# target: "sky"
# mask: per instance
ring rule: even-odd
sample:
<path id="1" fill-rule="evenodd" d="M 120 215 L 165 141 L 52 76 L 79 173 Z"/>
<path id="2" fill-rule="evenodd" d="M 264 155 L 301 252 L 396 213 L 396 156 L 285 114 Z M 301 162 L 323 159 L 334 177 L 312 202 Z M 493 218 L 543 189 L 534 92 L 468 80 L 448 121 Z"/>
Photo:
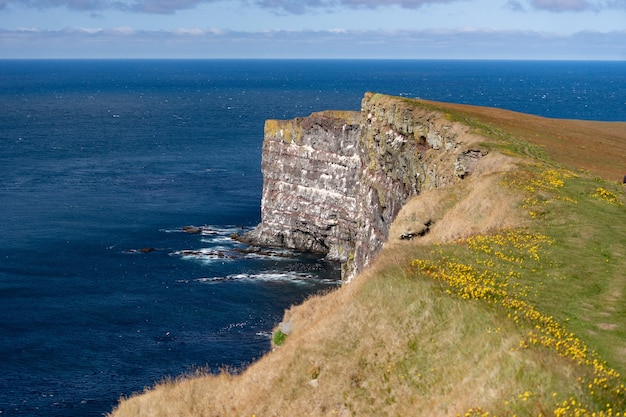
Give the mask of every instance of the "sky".
<path id="1" fill-rule="evenodd" d="M 408 59 L 527 59 L 556 60 L 626 60 L 626 0 L 0 0 L 0 58 L 203 58 Z"/>

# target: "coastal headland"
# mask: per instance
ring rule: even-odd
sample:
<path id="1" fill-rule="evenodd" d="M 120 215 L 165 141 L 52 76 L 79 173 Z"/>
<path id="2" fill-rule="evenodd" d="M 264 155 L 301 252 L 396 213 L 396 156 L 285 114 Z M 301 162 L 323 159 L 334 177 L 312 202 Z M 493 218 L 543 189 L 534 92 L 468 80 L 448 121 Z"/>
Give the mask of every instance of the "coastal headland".
<path id="1" fill-rule="evenodd" d="M 355 415 L 479 416 L 574 415 L 625 416 L 626 409 L 626 238 L 623 177 L 626 172 L 626 123 L 551 119 L 497 109 L 411 99 L 366 92 L 360 112 L 329 111 L 287 121 L 266 121 L 262 169 L 264 177 L 261 225 L 239 238 L 251 244 L 318 252 L 343 264 L 345 285 L 336 291 L 319 295 L 289 309 L 274 331 L 273 351 L 240 372 L 188 375 L 165 382 L 121 402 L 111 416 L 230 416 Z"/>

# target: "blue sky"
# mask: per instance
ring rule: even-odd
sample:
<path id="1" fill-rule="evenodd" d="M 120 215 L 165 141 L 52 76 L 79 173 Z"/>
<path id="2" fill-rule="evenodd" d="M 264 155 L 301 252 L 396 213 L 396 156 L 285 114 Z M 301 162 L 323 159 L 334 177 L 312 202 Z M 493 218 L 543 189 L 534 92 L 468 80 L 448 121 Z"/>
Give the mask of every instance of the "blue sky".
<path id="1" fill-rule="evenodd" d="M 549 59 L 626 60 L 626 0 L 0 0 L 0 58 L 387 58 L 410 59 Z"/>

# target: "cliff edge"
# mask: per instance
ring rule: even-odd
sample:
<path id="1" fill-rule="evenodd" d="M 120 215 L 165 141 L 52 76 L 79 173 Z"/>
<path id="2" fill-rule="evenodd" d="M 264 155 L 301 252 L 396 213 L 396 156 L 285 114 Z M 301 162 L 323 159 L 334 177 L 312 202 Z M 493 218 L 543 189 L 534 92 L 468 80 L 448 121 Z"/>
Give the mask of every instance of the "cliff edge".
<path id="1" fill-rule="evenodd" d="M 261 224 L 240 238 L 248 243 L 263 246 L 276 246 L 325 254 L 328 259 L 341 262 L 344 280 L 348 281 L 366 267 L 388 238 L 389 227 L 400 210 L 409 199 L 423 191 L 461 181 L 473 172 L 485 152 L 479 145 L 481 138 L 471 133 L 467 125 L 448 120 L 445 115 L 418 101 L 368 92 L 363 98 L 360 112 L 326 111 L 288 121 L 268 120 L 265 125 L 262 164 L 264 183 L 262 197 Z M 425 219 L 423 227 L 406 235 L 425 233 L 430 226 L 430 219 Z"/>
<path id="2" fill-rule="evenodd" d="M 199 373 L 165 381 L 121 401 L 111 416 L 388 416 L 579 415 L 618 416 L 626 409 L 626 280 L 626 228 L 626 195 L 622 180 L 626 159 L 626 123 L 556 120 L 496 109 L 404 99 L 367 93 L 360 112 L 324 112 L 289 121 L 267 121 L 263 154 L 263 222 L 246 238 L 264 243 L 318 251 L 345 263 L 346 279 L 362 268 L 363 272 L 347 286 L 313 297 L 287 310 L 272 339 L 274 349 L 240 372 Z M 380 253 L 367 269 L 363 267 L 380 248 Z M 401 201 L 410 199 L 398 213 Z"/>

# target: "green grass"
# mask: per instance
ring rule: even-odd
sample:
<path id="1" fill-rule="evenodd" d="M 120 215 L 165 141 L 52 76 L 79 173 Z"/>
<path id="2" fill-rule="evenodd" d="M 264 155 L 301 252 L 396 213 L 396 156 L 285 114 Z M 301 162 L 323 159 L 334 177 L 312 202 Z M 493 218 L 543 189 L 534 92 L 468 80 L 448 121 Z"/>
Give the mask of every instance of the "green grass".
<path id="1" fill-rule="evenodd" d="M 285 341 L 287 337 L 288 336 L 279 329 L 278 329 L 273 333 L 272 338 L 273 344 L 278 347 L 280 347 Z"/>
<path id="2" fill-rule="evenodd" d="M 626 209 L 622 206 L 605 202 L 591 196 L 599 183 L 589 178 L 577 178 L 569 181 L 563 192 L 578 203 L 572 204 L 559 202 L 546 216 L 545 229 L 556 241 L 548 262 L 554 266 L 549 270 L 552 290 L 547 293 L 539 292 L 536 303 L 543 309 L 569 322 L 572 330 L 583 337 L 622 374 L 626 374 L 626 304 L 623 299 L 626 294 L 626 230 L 623 226 L 626 219 Z M 600 185 L 615 192 L 623 197 L 623 185 L 605 183 Z"/>
<path id="3" fill-rule="evenodd" d="M 445 292 L 472 302 L 479 301 L 500 311 L 498 317 L 512 319 L 527 336 L 520 341 L 520 347 L 532 350 L 544 363 L 560 358 L 571 366 L 568 385 L 558 380 L 559 367 L 549 366 L 551 375 L 544 375 L 545 385 L 534 383 L 528 385 L 528 391 L 539 402 L 535 387 L 542 387 L 543 396 L 540 401 L 547 414 L 596 412 L 604 416 L 626 408 L 623 375 L 626 371 L 626 309 L 624 305 L 626 260 L 626 230 L 621 226 L 626 218 L 622 186 L 533 164 L 526 172 L 516 172 L 517 177 L 522 176 L 522 181 L 504 182 L 503 186 L 517 187 L 528 196 L 523 207 L 533 220 L 529 228 L 511 231 L 499 231 L 461 243 L 441 246 L 431 254 L 414 262 L 422 278 L 436 278 Z M 509 400 L 508 406 L 498 411 L 520 413 L 523 409 L 512 407 Z M 550 391 L 557 401 L 550 405 Z M 599 187 L 606 191 L 599 195 L 596 191 Z M 561 401 L 570 401 L 566 408 Z M 523 239 L 529 236 L 528 246 Z M 491 403 L 497 411 L 500 406 Z"/>

